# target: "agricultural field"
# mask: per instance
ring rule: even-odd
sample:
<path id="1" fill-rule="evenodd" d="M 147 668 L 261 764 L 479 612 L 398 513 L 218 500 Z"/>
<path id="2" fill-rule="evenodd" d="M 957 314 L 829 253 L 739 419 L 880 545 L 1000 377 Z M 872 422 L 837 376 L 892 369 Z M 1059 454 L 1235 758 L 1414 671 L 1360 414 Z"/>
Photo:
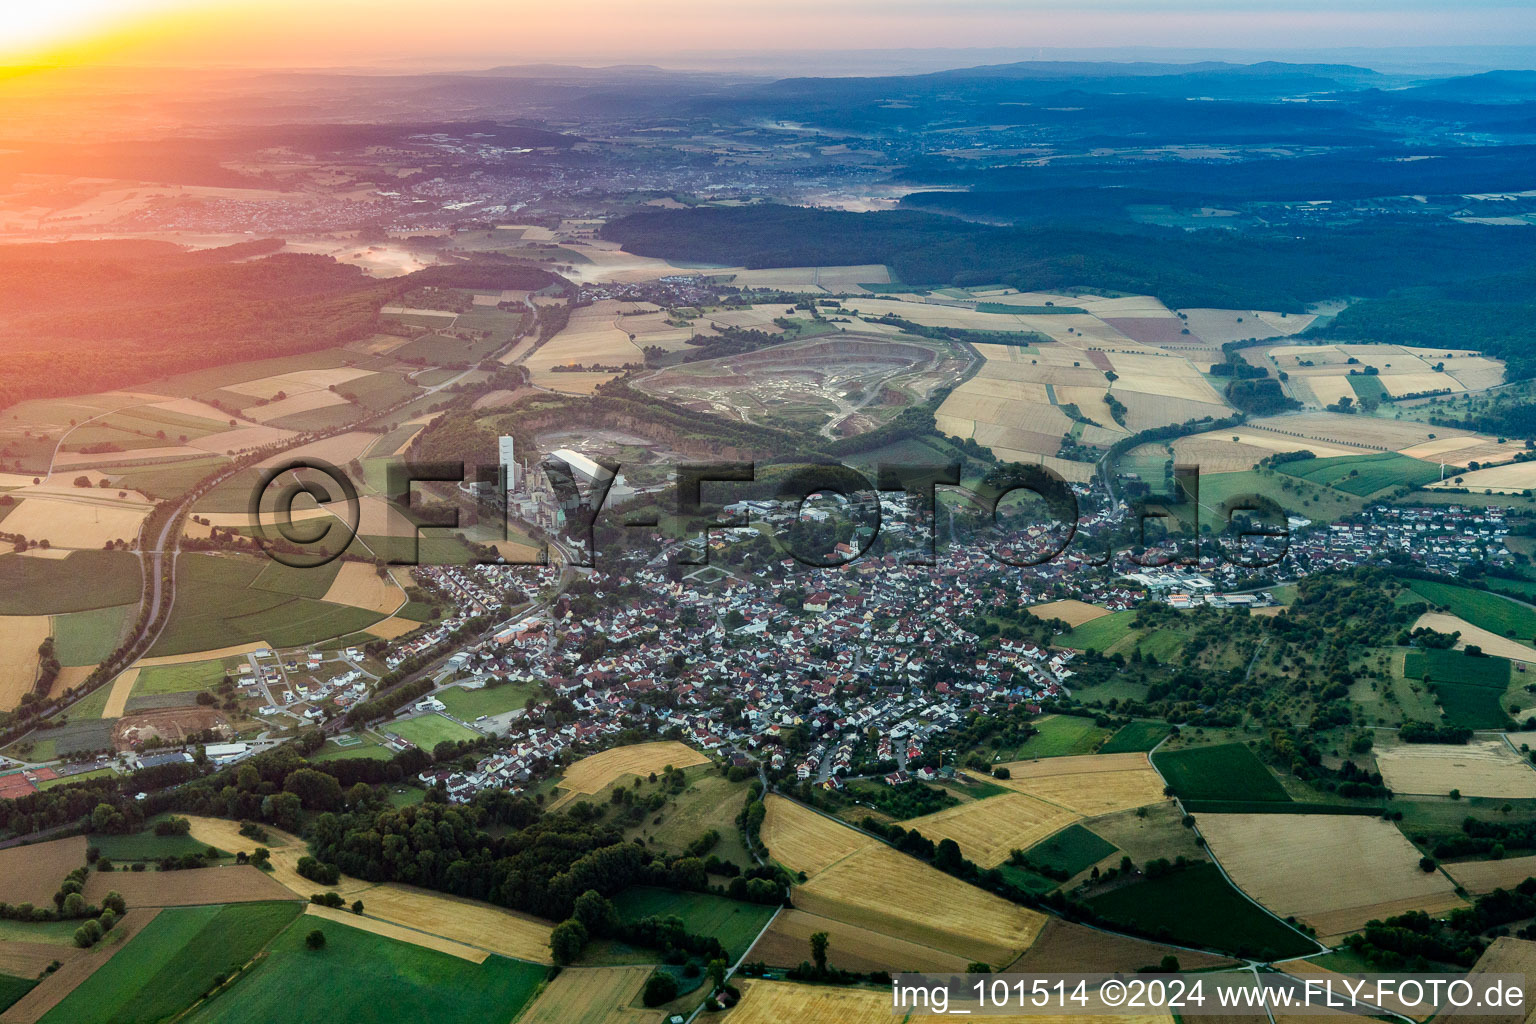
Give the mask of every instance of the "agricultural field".
<path id="1" fill-rule="evenodd" d="M 1169 727 L 1163 722 L 1143 722 L 1137 721 L 1124 726 L 1110 737 L 1098 750 L 1103 754 L 1150 751 L 1169 734 Z"/>
<path id="2" fill-rule="evenodd" d="M 625 830 L 626 839 L 641 839 L 648 846 L 679 854 L 708 831 L 713 830 L 720 836 L 719 843 L 709 852 L 742 866 L 751 863 L 751 857 L 742 842 L 737 817 L 745 806 L 749 785 L 748 781 L 732 782 L 712 765 L 699 765 L 685 769 L 686 787 L 680 794 L 662 788 L 666 803 L 658 810 Z M 621 778 L 592 800 L 599 806 L 604 806 L 611 788 L 626 785 Z M 639 795 L 647 795 L 649 787 L 643 785 Z"/>
<path id="3" fill-rule="evenodd" d="M 287 928 L 268 945 L 265 958 L 185 1020 L 190 1024 L 322 1024 L 344 1019 L 351 1024 L 395 1024 L 403 1020 L 431 1020 L 445 1024 L 502 1024 L 514 1018 L 533 997 L 548 971 L 543 967 L 497 956 L 478 965 L 443 953 L 376 935 L 361 929 L 306 915 Z M 304 938 L 316 927 L 326 936 L 323 950 L 307 950 Z"/>
<path id="4" fill-rule="evenodd" d="M 1106 932 L 1056 918 L 1051 918 L 1036 941 L 1019 960 L 1005 969 L 1011 973 L 1093 973 L 1117 971 L 1133 972 L 1141 968 L 1157 965 L 1165 955 L 1175 955 L 1179 961 L 1181 971 L 1232 965 L 1233 961 L 1226 958 L 1157 944 L 1141 939 Z"/>
<path id="5" fill-rule="evenodd" d="M 649 1014 L 632 1008 L 652 970 L 650 966 L 626 966 L 624 967 L 566 968 L 546 986 L 518 1020 L 520 1024 L 638 1024 L 649 1019 Z"/>
<path id="6" fill-rule="evenodd" d="M 13 554 L 0 555 L 0 615 L 37 615 L 84 611 L 138 603 L 140 595 L 141 573 L 137 557 L 128 551 L 74 551 L 62 559 Z"/>
<path id="7" fill-rule="evenodd" d="M 288 890 L 269 875 L 250 865 L 226 865 L 178 871 L 116 871 L 109 873 L 93 872 L 84 889 L 87 899 L 95 901 L 114 890 L 121 893 L 130 906 L 174 907 L 221 903 L 232 904 L 293 898 Z"/>
<path id="8" fill-rule="evenodd" d="M 260 585 L 270 561 L 253 557 L 193 553 L 181 557 L 177 598 L 164 632 L 151 650 L 153 656 L 177 655 L 254 642 L 281 648 L 328 639 L 363 630 L 383 617 L 381 613 L 300 597 Z"/>
<path id="9" fill-rule="evenodd" d="M 137 605 L 125 605 L 82 612 L 54 615 L 52 627 L 56 643 L 56 653 L 63 666 L 93 667 L 108 656 L 124 637 L 138 611 Z"/>
<path id="10" fill-rule="evenodd" d="M 51 619 L 47 616 L 0 616 L 0 710 L 13 710 L 32 689 L 38 674 L 39 648 L 51 634 Z"/>
<path id="11" fill-rule="evenodd" d="M 718 938 L 729 954 L 729 960 L 734 963 L 748 950 L 774 914 L 776 907 L 733 900 L 706 893 L 683 893 L 645 887 L 633 887 L 619 894 L 613 901 L 620 918 L 627 921 L 636 921 L 647 917 L 675 915 L 686 921 L 690 932 Z"/>
<path id="12" fill-rule="evenodd" d="M 311 903 L 304 906 L 305 916 L 318 917 L 348 927 L 356 928 L 369 933 L 443 953 L 476 964 L 483 964 L 490 955 L 489 951 L 361 914 L 354 913 L 349 909 L 332 908 Z"/>
<path id="13" fill-rule="evenodd" d="M 1536 462 L 1527 461 L 1465 471 L 1427 485 L 1428 489 L 1458 490 L 1463 488 L 1475 495 L 1490 494 L 1523 494 L 1536 487 Z"/>
<path id="14" fill-rule="evenodd" d="M 1164 784 L 1150 765 L 1144 753 L 1082 755 L 1012 763 L 998 766 L 1007 768 L 1011 778 L 996 780 L 996 784 L 1066 808 L 1082 816 L 1097 815 L 1149 805 L 1163 801 Z"/>
<path id="15" fill-rule="evenodd" d="M 389 722 L 379 728 L 407 740 L 420 749 L 430 753 L 440 743 L 473 740 L 479 738 L 480 734 L 459 724 L 439 713 L 431 713 L 411 718 Z"/>
<path id="16" fill-rule="evenodd" d="M 948 838 L 954 840 L 966 857 L 983 867 L 995 867 L 1007 859 L 1012 849 L 1024 849 L 1078 819 L 1077 812 L 1021 793 L 1011 793 L 988 799 L 966 803 L 908 821 L 906 827 L 915 829 L 935 842 Z"/>
<path id="17" fill-rule="evenodd" d="M 933 947 L 972 960 L 1000 966 L 1011 961 L 1033 941 L 1045 919 L 1039 913 L 1011 904 L 882 844 L 873 843 L 817 873 L 795 891 L 794 902 L 799 909 Z"/>
<path id="18" fill-rule="evenodd" d="M 1444 870 L 1458 884 L 1473 894 L 1485 894 L 1499 888 L 1512 890 L 1528 877 L 1536 876 L 1536 855 L 1516 857 L 1507 857 L 1496 860 L 1469 861 L 1444 864 Z"/>
<path id="19" fill-rule="evenodd" d="M 1463 905 L 1451 881 L 1439 872 L 1423 872 L 1419 865 L 1420 854 L 1395 826 L 1374 816 L 1342 814 L 1202 814 L 1197 825 L 1232 881 L 1276 915 L 1304 920 L 1327 941 L 1363 926 L 1367 920 L 1384 918 L 1412 910 L 1424 910 L 1435 915 Z"/>
<path id="20" fill-rule="evenodd" d="M 1293 381 L 1305 381 L 1315 395 L 1315 407 L 1336 402 L 1341 385 L 1345 396 L 1377 399 L 1439 393 L 1458 393 L 1492 387 L 1504 381 L 1503 363 L 1466 350 L 1435 350 L 1391 344 L 1303 344 L 1273 346 L 1264 354 L 1272 369 L 1285 372 Z"/>
<path id="21" fill-rule="evenodd" d="M 1141 880 L 1088 898 L 1089 905 L 1104 921 L 1166 941 L 1226 953 L 1270 959 L 1296 956 L 1317 951 L 1316 944 L 1248 900 L 1225 880 L 1215 865 L 1203 862 L 1158 878 Z"/>
<path id="22" fill-rule="evenodd" d="M 1038 605 L 1030 606 L 1028 610 L 1037 617 L 1044 620 L 1058 619 L 1067 623 L 1069 627 L 1077 627 L 1112 613 L 1107 609 L 1076 600 L 1070 599 L 1050 602 Z"/>
<path id="23" fill-rule="evenodd" d="M 83 835 L 69 838 L 0 850 L 0 901 L 14 905 L 27 902 L 39 906 L 49 903 L 66 875 L 75 868 L 84 865 L 88 843 Z"/>
<path id="24" fill-rule="evenodd" d="M 1185 800 L 1207 800 L 1265 802 L 1289 802 L 1290 798 L 1275 776 L 1247 747 L 1239 743 L 1226 743 L 1212 746 L 1160 751 L 1153 755 L 1153 763 L 1177 795 Z"/>
<path id="25" fill-rule="evenodd" d="M 1074 824 L 1026 849 L 1029 862 L 1064 871 L 1069 875 L 1076 875 L 1118 852 L 1115 846 L 1079 824 Z"/>
<path id="26" fill-rule="evenodd" d="M 810 958 L 809 937 L 816 932 L 825 932 L 829 935 L 828 962 L 835 968 L 860 972 L 908 970 L 930 972 L 964 972 L 968 961 L 957 955 L 796 909 L 782 909 L 771 926 L 751 949 L 748 961 L 761 961 L 771 966 L 793 967 Z"/>
<path id="27" fill-rule="evenodd" d="M 1053 757 L 1091 753 L 1109 735 L 1109 731 L 1095 725 L 1091 718 L 1065 715 L 1047 715 L 1034 720 L 1030 724 L 1039 731 L 1019 745 L 1014 752 L 1014 758 L 1021 760 L 1039 757 Z"/>
<path id="28" fill-rule="evenodd" d="M 760 837 L 774 860 L 791 870 L 812 876 L 870 844 L 873 840 L 795 802 L 770 794 L 766 800 L 766 815 L 760 829 Z"/>
<path id="29" fill-rule="evenodd" d="M 1385 783 L 1396 793 L 1443 795 L 1455 788 L 1464 796 L 1510 799 L 1536 798 L 1536 770 L 1503 741 L 1475 739 L 1466 744 L 1404 744 L 1396 746 L 1378 746 L 1373 753 Z"/>
<path id="30" fill-rule="evenodd" d="M 1286 462 L 1277 467 L 1279 473 L 1305 480 L 1315 485 L 1327 486 L 1361 498 L 1390 488 L 1419 486 L 1438 479 L 1440 474 L 1439 467 L 1430 463 L 1394 453 L 1376 454 Z"/>
<path id="31" fill-rule="evenodd" d="M 151 1024 L 176 1015 L 190 1007 L 215 983 L 215 979 L 235 966 L 245 964 L 298 916 L 301 906 L 293 902 L 203 906 L 162 911 L 121 950 L 42 1018 L 43 1024 Z"/>
<path id="32" fill-rule="evenodd" d="M 1413 622 L 1413 628 L 1428 628 L 1444 633 L 1459 633 L 1460 637 L 1455 644 L 1455 650 L 1462 651 L 1469 645 L 1477 646 L 1483 653 L 1500 658 L 1528 663 L 1536 663 L 1536 649 L 1501 635 L 1474 625 L 1459 617 L 1447 613 L 1427 612 Z"/>
<path id="33" fill-rule="evenodd" d="M 1412 649 L 1404 653 L 1402 673 L 1405 678 L 1422 680 L 1434 694 L 1449 723 L 1475 729 L 1496 729 L 1505 727 L 1510 721 L 1502 701 L 1511 680 L 1511 662 L 1501 657 L 1470 655 L 1458 650 Z"/>
<path id="34" fill-rule="evenodd" d="M 660 741 L 612 748 L 579 760 L 568 767 L 560 781 L 561 797 L 550 806 L 554 810 L 577 796 L 590 796 L 600 792 L 617 779 L 630 776 L 648 777 L 652 773 L 661 774 L 666 767 L 683 768 L 708 762 L 708 758 L 697 750 L 675 741 Z"/>
<path id="35" fill-rule="evenodd" d="M 744 991 L 742 1002 L 724 1018 L 731 1024 L 780 1024 L 787 1021 L 846 1024 L 883 1024 L 900 1018 L 893 1015 L 889 989 L 847 988 L 780 981 L 752 980 L 741 985 Z M 1173 1019 L 1165 1014 L 1098 1014 L 1089 1012 L 1066 1015 L 987 1015 L 997 1024 L 1168 1024 Z M 922 1020 L 927 1015 L 915 1014 L 909 1019 Z"/>
<path id="36" fill-rule="evenodd" d="M 355 892 L 364 900 L 367 916 L 516 959 L 541 964 L 550 964 L 549 941 L 552 925 L 530 915 L 410 886 L 388 883 L 369 888 L 364 882 Z M 353 893 L 332 886 L 344 895 L 352 899 Z M 315 883 L 301 880 L 312 892 Z"/>
<path id="37" fill-rule="evenodd" d="M 1433 606 L 1438 606 L 1482 629 L 1526 643 L 1536 642 L 1536 608 L 1497 594 L 1442 582 L 1425 580 L 1411 580 L 1409 584 L 1410 589 Z"/>
<path id="38" fill-rule="evenodd" d="M 648 312 L 656 308 L 648 304 L 622 303 L 615 300 L 601 300 L 590 305 L 572 310 L 567 326 L 527 357 L 524 364 L 530 372 L 534 385 L 568 393 L 586 393 L 580 386 L 595 374 L 556 370 L 555 367 L 616 367 L 643 364 L 645 356 L 624 327 L 625 313 L 633 311 Z"/>

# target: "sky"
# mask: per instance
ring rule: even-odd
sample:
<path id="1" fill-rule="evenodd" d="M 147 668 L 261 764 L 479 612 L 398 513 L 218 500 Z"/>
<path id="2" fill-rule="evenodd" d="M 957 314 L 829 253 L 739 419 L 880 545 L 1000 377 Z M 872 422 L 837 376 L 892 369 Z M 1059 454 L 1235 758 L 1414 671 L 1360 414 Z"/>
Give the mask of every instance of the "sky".
<path id="1" fill-rule="evenodd" d="M 241 67 L 323 67 L 410 64 L 470 67 L 554 60 L 654 63 L 684 53 L 946 47 L 1053 47 L 1312 48 L 1536 44 L 1536 5 L 1499 0 L 577 0 L 572 4 L 543 0 L 198 0 L 0 0 L 0 62 Z"/>

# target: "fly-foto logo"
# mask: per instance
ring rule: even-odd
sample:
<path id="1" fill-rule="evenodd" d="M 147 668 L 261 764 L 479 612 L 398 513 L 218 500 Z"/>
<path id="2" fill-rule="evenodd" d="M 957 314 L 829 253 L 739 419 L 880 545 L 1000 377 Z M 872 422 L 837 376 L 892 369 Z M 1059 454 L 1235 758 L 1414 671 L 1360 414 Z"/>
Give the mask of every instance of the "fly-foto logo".
<path id="1" fill-rule="evenodd" d="M 871 549 L 883 530 L 881 496 L 901 495 L 919 524 L 921 541 L 905 555 L 908 564 L 936 565 L 938 499 L 941 489 L 957 491 L 997 527 L 1005 498 L 1030 495 L 1037 513 L 1026 525 L 1029 543 L 999 536 L 989 545 L 999 564 L 1016 567 L 1040 566 L 1063 556 L 1078 538 L 1079 500 L 1071 484 L 1049 466 L 1009 464 L 979 481 L 962 482 L 961 464 L 879 464 L 873 481 L 850 466 L 828 463 L 785 464 L 773 463 L 771 501 L 799 516 L 813 497 L 838 496 L 871 520 L 857 534 L 858 545 L 843 544 L 832 554 L 800 550 L 792 539 L 769 534 L 784 556 L 813 567 L 830 568 L 856 561 Z M 266 469 L 249 497 L 248 515 L 259 542 L 273 559 L 295 568 L 316 568 L 341 557 L 360 535 L 363 505 L 357 487 L 344 471 L 320 459 L 303 457 Z M 1130 502 L 1126 515 L 1138 551 L 1146 549 L 1150 523 L 1175 520 L 1192 528 L 1193 552 L 1170 556 L 1127 553 L 1128 560 L 1141 567 L 1196 563 L 1211 556 L 1250 570 L 1276 565 L 1290 549 L 1286 514 L 1267 498 L 1255 495 L 1227 499 L 1215 513 L 1200 504 L 1198 466 L 1175 466 L 1173 495 Z M 416 484 L 445 484 L 473 495 L 479 524 L 493 524 L 489 543 L 509 540 L 510 480 L 505 466 L 395 461 L 386 466 L 385 509 L 407 532 L 391 537 L 388 565 L 420 566 L 423 529 L 460 529 L 460 509 L 454 506 L 425 511 L 412 502 Z M 619 477 L 620 464 L 590 459 L 581 469 L 556 455 L 540 462 L 545 502 L 559 513 L 555 539 L 568 565 L 595 565 L 595 525 Z M 749 525 L 740 519 L 716 519 L 702 499 L 704 486 L 752 485 L 760 493 L 758 465 L 750 462 L 683 463 L 673 467 L 669 525 L 683 524 L 681 564 L 707 564 L 708 548 L 708 531 Z M 619 520 L 625 528 L 655 530 L 663 524 L 652 502 L 650 514 L 629 514 Z M 483 563 L 548 565 L 547 546 L 528 559 L 499 553 Z M 1227 535 L 1201 546 L 1201 519 L 1215 514 Z M 1108 564 L 1110 551 L 1082 559 L 1091 564 Z"/>

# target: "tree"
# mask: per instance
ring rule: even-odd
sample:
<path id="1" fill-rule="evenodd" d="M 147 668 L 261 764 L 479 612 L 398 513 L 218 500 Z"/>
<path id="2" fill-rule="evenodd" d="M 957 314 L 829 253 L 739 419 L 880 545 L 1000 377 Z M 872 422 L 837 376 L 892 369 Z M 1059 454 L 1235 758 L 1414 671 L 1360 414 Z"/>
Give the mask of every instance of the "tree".
<path id="1" fill-rule="evenodd" d="M 305 940 L 307 948 L 313 951 L 317 951 L 324 948 L 326 944 L 326 937 L 323 931 L 319 929 L 313 929 L 307 935 Z"/>
<path id="2" fill-rule="evenodd" d="M 351 906 L 351 911 L 357 915 L 361 915 L 364 911 L 364 903 L 360 900 L 355 900 Z"/>
<path id="3" fill-rule="evenodd" d="M 971 974 L 987 974 L 991 973 L 991 968 L 989 964 L 982 962 L 970 962 L 967 966 L 966 973 Z"/>
<path id="4" fill-rule="evenodd" d="M 829 934 L 823 930 L 810 935 L 810 944 L 813 958 L 818 974 L 825 974 L 827 967 L 827 955 L 829 943 Z"/>
<path id="5" fill-rule="evenodd" d="M 718 990 L 724 986 L 726 973 L 728 969 L 727 961 L 721 959 L 712 959 L 707 966 L 707 973 L 711 979 L 714 990 Z"/>
<path id="6" fill-rule="evenodd" d="M 1163 956 L 1159 964 L 1159 971 L 1165 973 L 1177 973 L 1180 969 L 1180 962 L 1176 956 L 1171 954 Z"/>
<path id="7" fill-rule="evenodd" d="M 119 892 L 114 890 L 108 892 L 101 902 L 101 904 L 104 910 L 110 910 L 120 917 L 126 912 L 126 902 Z"/>
<path id="8" fill-rule="evenodd" d="M 551 933 L 550 945 L 552 956 L 556 964 L 563 965 L 569 964 L 579 957 L 588 940 L 587 928 L 578 919 L 570 918 L 556 926 Z"/>
<path id="9" fill-rule="evenodd" d="M 573 908 L 573 917 L 583 925 L 589 935 L 601 935 L 606 933 L 617 919 L 616 911 L 612 903 L 595 890 L 588 890 L 576 899 Z"/>
<path id="10" fill-rule="evenodd" d="M 73 937 L 74 944 L 81 948 L 88 948 L 100 940 L 103 933 L 102 928 L 97 920 L 88 920 L 77 929 Z"/>
<path id="11" fill-rule="evenodd" d="M 649 978 L 644 989 L 642 999 L 645 1006 L 650 1007 L 660 1006 L 676 998 L 678 991 L 678 984 L 676 980 L 671 974 L 658 971 Z"/>

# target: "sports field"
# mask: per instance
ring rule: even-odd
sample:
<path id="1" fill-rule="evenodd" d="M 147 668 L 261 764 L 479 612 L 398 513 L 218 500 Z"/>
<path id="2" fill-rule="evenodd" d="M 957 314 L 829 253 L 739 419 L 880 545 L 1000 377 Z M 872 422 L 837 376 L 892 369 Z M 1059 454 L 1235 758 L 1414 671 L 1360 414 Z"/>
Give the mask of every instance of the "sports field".
<path id="1" fill-rule="evenodd" d="M 446 954 L 306 914 L 270 942 L 263 959 L 225 991 L 187 1018 L 188 1024 L 333 1024 L 398 1024 L 402 1021 L 430 1020 L 439 1024 L 502 1024 L 515 1019 L 548 973 L 544 967 L 495 956 L 478 965 Z M 323 950 L 308 950 L 304 938 L 316 928 L 327 938 Z"/>
<path id="2" fill-rule="evenodd" d="M 450 687 L 434 694 L 447 708 L 449 712 L 461 720 L 472 722 L 482 716 L 494 716 L 523 708 L 529 699 L 540 692 L 537 685 L 514 683 L 471 690 L 463 687 Z"/>
<path id="3" fill-rule="evenodd" d="M 471 740 L 479 738 L 480 734 L 464 727 L 441 714 L 431 713 L 408 719 L 388 723 L 380 728 L 393 733 L 407 740 L 422 750 L 430 753 L 439 743 Z"/>

